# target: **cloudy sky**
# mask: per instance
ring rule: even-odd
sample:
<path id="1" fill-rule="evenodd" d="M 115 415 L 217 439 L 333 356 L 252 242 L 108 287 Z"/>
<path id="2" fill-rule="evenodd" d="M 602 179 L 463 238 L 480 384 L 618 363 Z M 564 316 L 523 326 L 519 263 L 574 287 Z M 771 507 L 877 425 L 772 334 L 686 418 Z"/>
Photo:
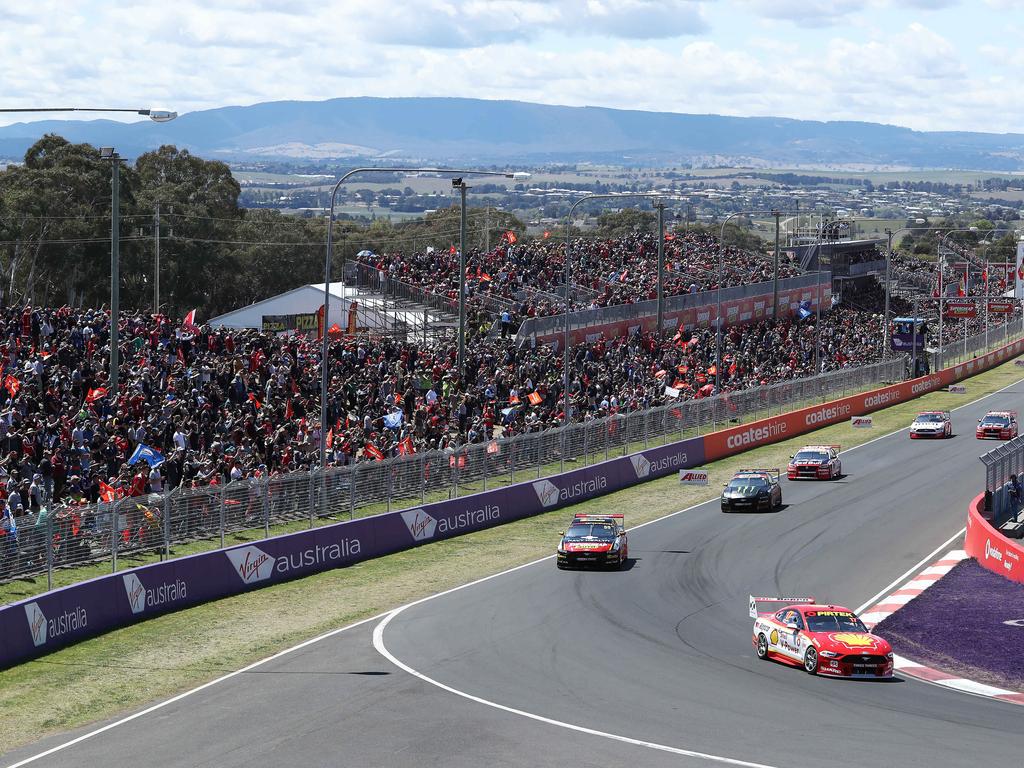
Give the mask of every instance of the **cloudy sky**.
<path id="1" fill-rule="evenodd" d="M 167 107 L 181 112 L 283 99 L 315 100 L 344 96 L 458 96 L 678 112 L 884 122 L 925 130 L 1024 131 L 1024 0 L 318 0 L 75 0 L 35 0 L 0 5 L 0 107 L 90 106 Z M 24 120 L 26 116 L 0 115 L 0 124 Z"/>

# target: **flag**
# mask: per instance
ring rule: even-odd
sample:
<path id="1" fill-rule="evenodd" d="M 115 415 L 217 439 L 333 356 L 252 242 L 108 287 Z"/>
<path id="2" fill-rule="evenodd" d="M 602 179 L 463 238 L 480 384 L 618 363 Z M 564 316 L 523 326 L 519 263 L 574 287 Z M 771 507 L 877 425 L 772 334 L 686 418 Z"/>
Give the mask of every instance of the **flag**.
<path id="1" fill-rule="evenodd" d="M 182 347 L 179 346 L 177 349 L 177 359 L 183 364 L 185 363 L 185 359 Z"/>
<path id="2" fill-rule="evenodd" d="M 500 445 L 496 440 L 492 440 L 487 447 L 487 454 L 496 454 L 500 453 Z"/>
<path id="3" fill-rule="evenodd" d="M 256 409 L 261 408 L 261 403 L 256 397 L 254 393 L 249 393 L 248 400 L 253 403 Z"/>
<path id="4" fill-rule="evenodd" d="M 511 230 L 509 230 L 504 233 L 504 237 L 506 241 L 510 244 L 515 244 L 517 241 L 517 235 Z"/>
<path id="5" fill-rule="evenodd" d="M 4 386 L 12 398 L 17 396 L 20 389 L 20 380 L 9 374 L 4 377 Z"/>
<path id="6" fill-rule="evenodd" d="M 450 255 L 456 255 L 457 251 L 456 246 L 452 245 L 449 250 Z"/>
<path id="7" fill-rule="evenodd" d="M 285 419 L 289 420 L 293 418 L 294 413 L 291 399 L 289 398 L 286 405 L 285 414 Z"/>
<path id="8" fill-rule="evenodd" d="M 334 439 L 333 430 L 329 430 L 325 438 L 325 444 L 327 449 L 333 449 L 333 443 Z"/>
<path id="9" fill-rule="evenodd" d="M 713 376 L 717 374 L 717 366 L 715 365 L 711 365 L 706 371 L 709 376 Z"/>
<path id="10" fill-rule="evenodd" d="M 382 461 L 384 457 L 383 453 L 374 445 L 368 442 L 364 449 L 364 454 L 373 458 L 377 461 Z"/>
<path id="11" fill-rule="evenodd" d="M 449 466 L 454 469 L 456 466 L 460 469 L 465 468 L 466 464 L 466 455 L 462 454 L 457 457 L 454 455 L 449 456 Z"/>
<path id="12" fill-rule="evenodd" d="M 531 405 L 539 405 L 543 399 L 539 392 L 535 391 L 528 396 L 528 400 Z"/>
<path id="13" fill-rule="evenodd" d="M 515 405 L 520 403 L 520 398 L 517 396 L 514 395 L 510 396 L 509 401 L 508 401 L 510 405 Z"/>
<path id="14" fill-rule="evenodd" d="M 87 394 L 86 401 L 89 403 L 94 403 L 95 401 L 107 396 L 108 390 L 102 387 L 99 387 L 94 389 L 90 389 Z"/>
<path id="15" fill-rule="evenodd" d="M 677 398 L 680 394 L 680 390 L 674 387 L 666 386 L 664 392 L 667 397 Z"/>
<path id="16" fill-rule="evenodd" d="M 737 365 L 734 361 L 729 367 L 728 371 L 730 375 L 730 376 L 735 375 L 735 374 L 737 370 Z"/>
<path id="17" fill-rule="evenodd" d="M 385 427 L 391 429 L 397 429 L 401 427 L 404 415 L 402 411 L 398 410 L 384 415 L 383 419 Z"/>
<path id="18" fill-rule="evenodd" d="M 543 239 L 547 239 L 549 238 L 551 234 L 550 231 L 544 231 L 543 235 Z"/>
<path id="19" fill-rule="evenodd" d="M 398 443 L 398 451 L 399 455 L 411 455 L 415 453 L 415 449 L 411 435 L 408 435 Z"/>
<path id="20" fill-rule="evenodd" d="M 801 320 L 811 316 L 812 312 L 810 308 L 811 306 L 811 300 L 805 300 L 800 303 L 798 311 Z"/>
<path id="21" fill-rule="evenodd" d="M 101 480 L 99 484 L 100 493 L 99 494 L 101 501 L 108 502 L 113 502 L 118 498 L 117 491 L 112 487 Z"/>
<path id="22" fill-rule="evenodd" d="M 129 464 L 134 464 L 141 460 L 146 462 L 151 467 L 155 467 L 164 462 L 164 457 L 156 450 L 144 444 L 140 443 L 137 447 L 128 461 Z"/>
<path id="23" fill-rule="evenodd" d="M 187 329 L 193 330 L 197 330 L 195 324 L 196 314 L 197 310 L 193 309 L 186 315 L 183 321 L 183 327 Z"/>

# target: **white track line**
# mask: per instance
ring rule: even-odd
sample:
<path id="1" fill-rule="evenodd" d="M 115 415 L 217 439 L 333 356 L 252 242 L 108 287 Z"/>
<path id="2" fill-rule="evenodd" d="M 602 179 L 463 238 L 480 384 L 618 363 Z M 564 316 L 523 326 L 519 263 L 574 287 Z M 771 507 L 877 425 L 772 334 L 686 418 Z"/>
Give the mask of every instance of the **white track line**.
<path id="1" fill-rule="evenodd" d="M 390 616 L 420 602 L 486 581 L 553 558 L 554 554 L 474 581 L 446 591 L 331 631 L 288 648 L 233 672 L 229 673 L 135 713 L 83 734 L 66 742 L 7 766 L 7 768 L 20 768 L 31 763 L 174 703 L 214 685 L 225 681 L 295 651 L 378 619 L 390 620 Z M 639 528 L 668 519 L 714 501 L 710 499 L 634 527 Z M 960 410 L 1000 393 L 1022 382 L 1023 378 L 995 391 L 950 410 Z M 904 427 L 848 449 L 847 453 L 904 431 Z M 752 766 L 757 764 L 732 761 L 734 764 Z M 948 541 L 962 534 L 963 529 Z M 397 660 L 392 662 L 400 666 Z"/>
<path id="2" fill-rule="evenodd" d="M 550 718 L 526 711 L 517 709 L 475 696 L 442 683 L 423 674 L 402 662 L 389 652 L 383 641 L 383 631 L 391 620 L 405 609 L 417 603 L 413 603 L 394 610 L 375 627 L 373 635 L 373 644 L 377 651 L 393 664 L 414 677 L 448 692 L 482 705 L 544 723 L 565 729 L 663 752 L 748 768 L 773 768 L 767 765 L 660 744 L 598 730 Z"/>

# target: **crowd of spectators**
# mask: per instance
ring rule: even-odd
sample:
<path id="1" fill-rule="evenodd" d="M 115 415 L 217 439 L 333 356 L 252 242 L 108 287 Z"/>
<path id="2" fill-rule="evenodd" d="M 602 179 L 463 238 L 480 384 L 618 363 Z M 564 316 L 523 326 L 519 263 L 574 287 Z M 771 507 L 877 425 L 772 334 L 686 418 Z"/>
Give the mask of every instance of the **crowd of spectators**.
<path id="1" fill-rule="evenodd" d="M 320 342 L 313 338 L 191 325 L 146 313 L 122 313 L 120 328 L 120 398 L 112 398 L 108 378 L 110 327 L 106 310 L 26 307 L 0 310 L 0 556 L 14 542 L 17 530 L 39 524 L 48 509 L 58 510 L 72 528 L 76 507 L 100 501 L 287 473 L 320 463 Z M 487 334 L 493 316 L 478 306 L 471 318 L 464 377 L 459 374 L 455 340 L 416 342 L 389 337 L 340 337 L 331 344 L 327 431 L 328 463 L 337 465 L 433 450 L 453 452 L 460 445 L 546 429 L 563 421 L 562 357 L 559 349 L 542 344 L 519 347 L 514 340 Z M 571 348 L 571 419 L 584 420 L 664 404 L 668 386 L 683 399 L 712 395 L 717 378 L 724 393 L 876 361 L 881 357 L 883 293 L 877 281 L 844 296 L 843 301 L 817 314 L 729 327 L 723 335 L 722 370 L 716 371 L 716 334 L 708 328 L 667 332 L 661 340 L 649 332 L 598 338 Z M 649 237 L 636 235 L 619 241 L 580 244 L 580 271 L 604 302 L 643 298 L 653 276 L 641 267 L 651 256 Z M 477 260 L 483 283 L 554 285 L 559 247 L 542 239 L 537 246 L 507 248 L 490 281 L 482 279 L 486 263 Z M 384 259 L 376 266 L 414 280 L 450 281 L 450 262 L 436 253 Z M 671 257 L 672 271 L 710 269 L 718 261 L 714 245 L 697 235 Z M 729 266 L 730 281 L 765 278 L 767 265 L 755 260 Z M 673 291 L 714 287 L 713 274 L 673 281 Z M 129 461 L 139 446 L 154 450 L 162 462 Z M 609 265 L 618 257 L 624 261 L 614 281 Z M 895 299 L 892 313 L 910 310 Z M 495 252 L 474 259 L 499 258 Z"/>

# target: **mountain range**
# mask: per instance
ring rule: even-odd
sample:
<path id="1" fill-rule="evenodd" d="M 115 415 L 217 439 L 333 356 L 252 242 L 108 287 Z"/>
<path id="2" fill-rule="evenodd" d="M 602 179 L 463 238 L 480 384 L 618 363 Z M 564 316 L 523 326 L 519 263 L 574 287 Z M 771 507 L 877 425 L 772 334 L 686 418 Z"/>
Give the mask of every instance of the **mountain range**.
<path id="1" fill-rule="evenodd" d="M 896 126 L 857 121 L 814 121 L 767 117 L 731 117 L 455 98 L 386 98 L 358 97 L 314 101 L 279 101 L 190 112 L 169 123 L 53 120 L 0 126 L 0 158 L 17 161 L 40 136 L 53 131 L 72 141 L 114 147 L 128 158 L 168 143 L 202 156 L 236 162 L 282 159 L 336 162 L 362 159 L 476 163 L 600 163 L 637 166 L 746 166 L 771 168 L 918 169 L 1024 170 L 1024 134 L 998 134 L 974 132 L 922 132 Z"/>

